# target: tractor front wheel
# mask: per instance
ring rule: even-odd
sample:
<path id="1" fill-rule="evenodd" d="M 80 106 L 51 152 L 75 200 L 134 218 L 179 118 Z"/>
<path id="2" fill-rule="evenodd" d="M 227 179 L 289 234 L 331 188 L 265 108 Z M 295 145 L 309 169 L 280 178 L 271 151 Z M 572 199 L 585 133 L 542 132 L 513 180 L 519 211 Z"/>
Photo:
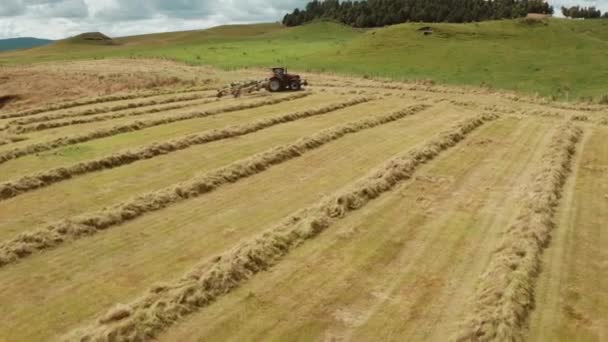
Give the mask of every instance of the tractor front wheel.
<path id="1" fill-rule="evenodd" d="M 290 89 L 294 91 L 297 91 L 301 89 L 301 85 L 299 81 L 291 81 L 290 84 Z"/>
<path id="2" fill-rule="evenodd" d="M 281 90 L 281 84 L 280 80 L 276 79 L 271 79 L 269 83 L 268 88 L 270 92 L 277 92 Z"/>

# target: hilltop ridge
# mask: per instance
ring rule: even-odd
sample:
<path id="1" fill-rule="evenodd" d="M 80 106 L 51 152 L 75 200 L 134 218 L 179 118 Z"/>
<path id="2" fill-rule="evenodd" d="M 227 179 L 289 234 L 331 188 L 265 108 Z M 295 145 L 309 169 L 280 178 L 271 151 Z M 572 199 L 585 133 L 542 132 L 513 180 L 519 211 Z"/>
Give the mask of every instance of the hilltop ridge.
<path id="1" fill-rule="evenodd" d="M 106 35 L 100 32 L 86 32 L 64 40 L 59 42 L 77 43 L 81 43 L 101 45 L 118 45 L 113 39 Z"/>

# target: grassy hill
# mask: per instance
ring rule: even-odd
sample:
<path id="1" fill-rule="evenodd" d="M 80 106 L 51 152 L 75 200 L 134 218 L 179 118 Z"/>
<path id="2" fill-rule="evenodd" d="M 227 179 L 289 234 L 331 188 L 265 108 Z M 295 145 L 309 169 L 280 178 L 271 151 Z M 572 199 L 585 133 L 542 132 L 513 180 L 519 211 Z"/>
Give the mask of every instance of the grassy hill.
<path id="1" fill-rule="evenodd" d="M 89 33 L 84 33 L 64 40 L 57 43 L 58 45 L 67 44 L 80 44 L 103 45 L 114 45 L 116 44 L 113 39 L 99 32 L 87 32 Z"/>
<path id="2" fill-rule="evenodd" d="M 286 65 L 290 68 L 305 71 L 325 71 L 399 79 L 429 79 L 444 83 L 488 86 L 568 99 L 584 97 L 599 97 L 608 94 L 605 84 L 608 77 L 608 20 L 571 21 L 560 19 L 545 21 L 508 20 L 466 24 L 427 24 L 411 23 L 370 30 L 360 30 L 329 22 L 320 22 L 293 28 L 286 28 L 278 24 L 265 24 L 224 26 L 206 30 L 146 35 L 113 39 L 114 44 L 85 44 L 80 40 L 70 40 L 27 51 L 0 54 L 0 63 L 17 63 L 56 60 L 119 57 L 156 57 L 172 59 L 192 64 L 208 64 L 227 69 L 256 66 Z M 433 33 L 424 35 L 419 29 L 428 25 Z"/>
<path id="3" fill-rule="evenodd" d="M 10 39 L 0 39 L 0 51 L 6 51 L 22 49 L 26 49 L 46 45 L 51 43 L 54 41 L 44 39 L 32 38 L 14 38 Z"/>

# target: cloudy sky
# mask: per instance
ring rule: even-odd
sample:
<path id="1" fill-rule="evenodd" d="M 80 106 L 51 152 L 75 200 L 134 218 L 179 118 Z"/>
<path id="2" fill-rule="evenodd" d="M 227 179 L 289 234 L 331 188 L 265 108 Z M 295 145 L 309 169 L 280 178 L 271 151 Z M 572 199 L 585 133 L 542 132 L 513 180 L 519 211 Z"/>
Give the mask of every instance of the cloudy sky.
<path id="1" fill-rule="evenodd" d="M 90 31 L 100 31 L 111 36 L 121 36 L 156 32 L 175 31 L 205 28 L 218 25 L 232 23 L 271 22 L 281 20 L 284 14 L 296 7 L 303 7 L 309 0 L 0 0 L 0 38 L 33 37 L 59 39 Z M 551 3 L 556 7 L 567 4 L 579 4 L 587 6 L 595 6 L 608 12 L 608 0 L 552 0 Z"/>

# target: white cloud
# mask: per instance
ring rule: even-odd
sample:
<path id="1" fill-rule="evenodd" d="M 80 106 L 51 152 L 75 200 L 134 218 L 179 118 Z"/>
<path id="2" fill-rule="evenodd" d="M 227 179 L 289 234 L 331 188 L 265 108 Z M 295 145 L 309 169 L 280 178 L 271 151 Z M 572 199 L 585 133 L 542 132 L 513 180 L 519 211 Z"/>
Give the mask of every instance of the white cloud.
<path id="1" fill-rule="evenodd" d="M 121 36 L 157 32 L 174 31 L 206 28 L 222 24 L 273 21 L 280 21 L 284 14 L 298 6 L 303 7 L 308 0 L 219 0 L 215 1 L 205 0 L 0 0 L 0 38 L 27 36 L 55 39 L 59 39 L 89 31 L 100 31 L 112 36 Z"/>
<path id="2" fill-rule="evenodd" d="M 89 31 L 101 31 L 113 37 L 147 33 L 199 29 L 223 24 L 280 21 L 284 14 L 298 7 L 303 8 L 309 0 L 0 0 L 0 38 L 30 36 L 44 38 L 59 39 Z M 555 6 L 557 14 L 562 5 L 569 6 L 577 4 L 584 6 L 595 6 L 608 12 L 608 0 L 553 0 L 549 2 Z"/>
<path id="3" fill-rule="evenodd" d="M 569 7 L 577 5 L 583 7 L 595 7 L 599 9 L 603 12 L 608 11 L 608 0 L 554 0 L 549 2 L 554 6 L 555 12 L 555 16 L 562 17 L 561 11 L 561 7 Z"/>
<path id="4" fill-rule="evenodd" d="M 25 8 L 20 0 L 3 0 L 1 4 L 0 5 L 0 17 L 8 17 L 23 14 L 25 9 Z"/>

